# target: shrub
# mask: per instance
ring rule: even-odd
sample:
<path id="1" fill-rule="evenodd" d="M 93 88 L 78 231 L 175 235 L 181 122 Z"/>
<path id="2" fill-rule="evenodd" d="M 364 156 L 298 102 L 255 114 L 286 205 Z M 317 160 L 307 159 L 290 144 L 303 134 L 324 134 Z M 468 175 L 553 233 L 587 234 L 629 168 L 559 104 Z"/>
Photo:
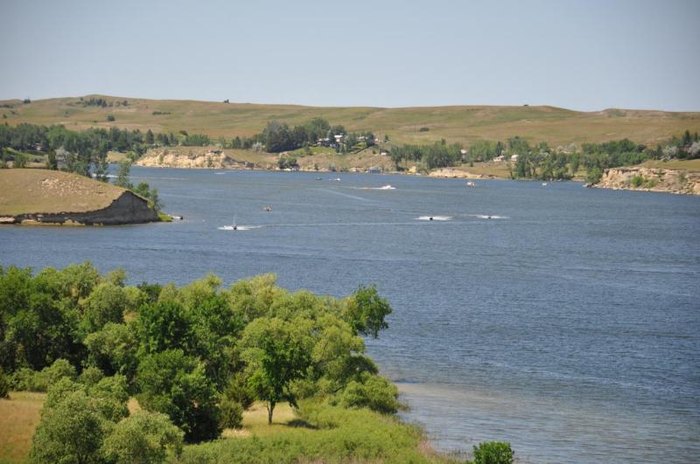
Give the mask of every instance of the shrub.
<path id="1" fill-rule="evenodd" d="M 505 442 L 492 441 L 488 442 L 481 442 L 478 446 L 474 446 L 474 459 L 473 464 L 512 464 L 514 454 L 509 443 Z"/>
<path id="2" fill-rule="evenodd" d="M 397 412 L 402 407 L 398 400 L 398 388 L 386 379 L 376 375 L 364 375 L 362 383 L 352 380 L 347 386 L 341 395 L 340 401 L 343 406 L 351 408 L 367 408 L 385 414 L 392 414 Z"/>
<path id="3" fill-rule="evenodd" d="M 117 464 L 129 464 L 133 463 L 146 464 L 164 463 L 170 449 L 177 457 L 182 452 L 183 432 L 171 423 L 167 416 L 163 414 L 142 411 L 120 421 L 104 442 L 103 450 L 107 458 Z"/>
<path id="4" fill-rule="evenodd" d="M 633 187 L 637 188 L 641 187 L 644 183 L 646 179 L 642 176 L 638 175 L 633 177 L 632 178 L 630 182 Z"/>
<path id="5" fill-rule="evenodd" d="M 37 372 L 27 368 L 21 368 L 15 372 L 11 377 L 10 385 L 13 390 L 22 391 L 45 391 L 45 388 L 42 389 L 37 387 Z"/>
<path id="6" fill-rule="evenodd" d="M 220 410 L 219 417 L 219 423 L 221 428 L 242 428 L 243 408 L 241 404 L 228 398 L 223 398 L 219 406 Z"/>
<path id="7" fill-rule="evenodd" d="M 57 359 L 52 365 L 43 369 L 40 374 L 42 379 L 45 384 L 45 389 L 54 384 L 64 377 L 74 380 L 76 377 L 76 370 L 74 366 L 70 364 L 70 362 L 64 359 Z"/>
<path id="8" fill-rule="evenodd" d="M 30 462 L 40 464 L 51 462 L 62 463 L 103 463 L 102 454 L 100 450 L 105 432 L 105 423 L 93 401 L 82 391 L 76 391 L 69 394 L 62 400 L 52 407 L 43 409 L 41 421 L 38 426 L 32 441 L 32 447 L 30 455 Z"/>

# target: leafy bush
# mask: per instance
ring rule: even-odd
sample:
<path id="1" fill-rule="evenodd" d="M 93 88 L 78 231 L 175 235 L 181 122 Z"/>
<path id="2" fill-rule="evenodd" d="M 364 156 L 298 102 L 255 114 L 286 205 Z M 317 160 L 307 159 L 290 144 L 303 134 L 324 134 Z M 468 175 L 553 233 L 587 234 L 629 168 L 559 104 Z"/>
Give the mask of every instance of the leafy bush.
<path id="1" fill-rule="evenodd" d="M 38 385 L 37 376 L 38 373 L 28 368 L 21 368 L 13 373 L 11 377 L 10 383 L 13 390 L 22 391 L 47 391 L 44 385 Z"/>
<path id="2" fill-rule="evenodd" d="M 14 372 L 12 376 L 11 383 L 12 388 L 19 391 L 46 392 L 50 386 L 55 385 L 60 380 L 65 377 L 71 380 L 76 379 L 76 369 L 66 359 L 58 359 L 51 365 L 38 372 L 28 368 L 22 368 Z"/>
<path id="3" fill-rule="evenodd" d="M 638 175 L 631 178 L 630 184 L 634 187 L 637 188 L 641 187 L 644 183 L 646 179 L 642 176 Z"/>
<path id="4" fill-rule="evenodd" d="M 107 458 L 116 464 L 129 464 L 133 463 L 146 464 L 164 463 L 170 450 L 176 457 L 182 452 L 183 432 L 171 423 L 166 415 L 142 411 L 119 422 L 104 442 L 103 450 Z"/>
<path id="5" fill-rule="evenodd" d="M 220 412 L 219 417 L 219 423 L 221 428 L 241 428 L 243 416 L 243 408 L 241 404 L 228 398 L 223 398 L 219 405 Z"/>
<path id="6" fill-rule="evenodd" d="M 481 442 L 478 446 L 474 446 L 474 459 L 473 464 L 512 464 L 514 454 L 509 443 L 505 442 L 492 441 L 488 442 Z"/>
<path id="7" fill-rule="evenodd" d="M 41 376 L 46 385 L 46 388 L 58 382 L 61 378 L 66 377 L 72 380 L 76 378 L 76 368 L 64 359 L 57 359 L 51 366 L 44 368 L 41 372 Z"/>
<path id="8" fill-rule="evenodd" d="M 363 376 L 362 382 L 354 381 L 350 381 L 340 397 L 340 402 L 343 406 L 351 408 L 367 408 L 385 414 L 391 414 L 395 413 L 402 407 L 398 400 L 398 391 L 397 387 L 385 378 L 380 376 L 367 374 Z"/>
<path id="9" fill-rule="evenodd" d="M 101 464 L 103 460 L 101 449 L 102 441 L 105 434 L 105 421 L 94 402 L 82 391 L 76 391 L 69 394 L 50 409 L 45 407 L 42 413 L 42 418 L 33 437 L 30 458 L 30 462 L 40 464 L 52 462 L 61 463 Z"/>

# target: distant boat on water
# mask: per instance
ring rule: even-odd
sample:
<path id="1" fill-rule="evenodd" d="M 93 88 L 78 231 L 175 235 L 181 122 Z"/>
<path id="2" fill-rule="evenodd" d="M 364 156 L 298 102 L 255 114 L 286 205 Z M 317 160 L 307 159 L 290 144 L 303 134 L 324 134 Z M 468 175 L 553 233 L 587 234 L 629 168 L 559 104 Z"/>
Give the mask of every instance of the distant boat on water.
<path id="1" fill-rule="evenodd" d="M 467 181 L 466 184 L 467 187 L 476 187 L 476 183 L 472 181 Z"/>

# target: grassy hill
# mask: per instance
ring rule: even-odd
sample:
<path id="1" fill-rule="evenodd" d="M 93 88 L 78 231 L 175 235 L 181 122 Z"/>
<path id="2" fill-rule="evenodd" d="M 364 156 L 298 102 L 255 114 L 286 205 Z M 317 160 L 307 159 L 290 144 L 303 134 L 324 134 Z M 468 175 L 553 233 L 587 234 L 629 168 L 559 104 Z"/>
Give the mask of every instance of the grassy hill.
<path id="1" fill-rule="evenodd" d="M 36 124 L 62 124 L 73 130 L 95 127 L 115 127 L 177 133 L 181 130 L 217 137 L 249 136 L 262 131 L 269 120 L 280 120 L 291 125 L 303 123 L 314 117 L 323 117 L 333 124 L 341 124 L 351 131 L 373 131 L 379 138 L 387 134 L 394 143 L 429 143 L 442 139 L 467 145 L 477 140 L 502 140 L 518 135 L 532 142 L 546 141 L 552 145 L 589 142 L 599 142 L 628 138 L 636 142 L 653 145 L 685 131 L 700 132 L 700 112 L 671 112 L 611 109 L 594 112 L 580 112 L 548 106 L 460 106 L 393 108 L 355 107 L 313 107 L 290 105 L 272 105 L 175 100 L 154 100 L 91 95 L 83 97 L 73 97 L 38 100 L 25 104 L 20 100 L 0 101 L 0 112 L 4 122 L 14 126 L 24 122 Z M 91 99 L 101 98 L 109 102 L 106 107 L 85 104 Z"/>
<path id="2" fill-rule="evenodd" d="M 108 206 L 125 191 L 122 188 L 75 174 L 41 169 L 2 169 L 0 173 L 0 216 L 5 215 L 9 216 L 26 213 L 50 213 L 94 211 Z"/>

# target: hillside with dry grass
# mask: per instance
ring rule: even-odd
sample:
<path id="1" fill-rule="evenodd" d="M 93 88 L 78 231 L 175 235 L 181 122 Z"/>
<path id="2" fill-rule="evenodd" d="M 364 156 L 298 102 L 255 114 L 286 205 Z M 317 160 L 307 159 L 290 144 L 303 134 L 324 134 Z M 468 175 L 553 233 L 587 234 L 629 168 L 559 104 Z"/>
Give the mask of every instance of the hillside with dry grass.
<path id="1" fill-rule="evenodd" d="M 532 142 L 546 141 L 551 145 L 591 142 L 597 143 L 625 138 L 644 144 L 655 145 L 687 130 L 693 132 L 700 131 L 700 113 L 612 109 L 593 112 L 581 112 L 548 106 L 460 106 L 393 108 L 357 107 L 314 107 L 290 105 L 273 105 L 175 100 L 154 100 L 104 96 L 85 96 L 38 100 L 27 103 L 18 100 L 0 101 L 0 113 L 4 123 L 11 125 L 26 123 L 47 125 L 60 124 L 73 131 L 94 127 L 114 127 L 176 133 L 182 130 L 217 137 L 251 136 L 262 131 L 268 121 L 277 120 L 293 125 L 303 123 L 320 116 L 334 124 L 342 124 L 350 131 L 372 131 L 379 137 L 386 135 L 395 143 L 430 143 L 442 139 L 467 146 L 476 140 L 504 140 L 517 134 Z M 87 104 L 96 99 L 105 100 L 106 106 Z"/>
<path id="2" fill-rule="evenodd" d="M 99 210 L 107 207 L 126 191 L 119 187 L 75 174 L 41 169 L 10 169 L 0 171 L 0 215 L 15 215 L 29 212 L 44 213 L 81 212 Z"/>

